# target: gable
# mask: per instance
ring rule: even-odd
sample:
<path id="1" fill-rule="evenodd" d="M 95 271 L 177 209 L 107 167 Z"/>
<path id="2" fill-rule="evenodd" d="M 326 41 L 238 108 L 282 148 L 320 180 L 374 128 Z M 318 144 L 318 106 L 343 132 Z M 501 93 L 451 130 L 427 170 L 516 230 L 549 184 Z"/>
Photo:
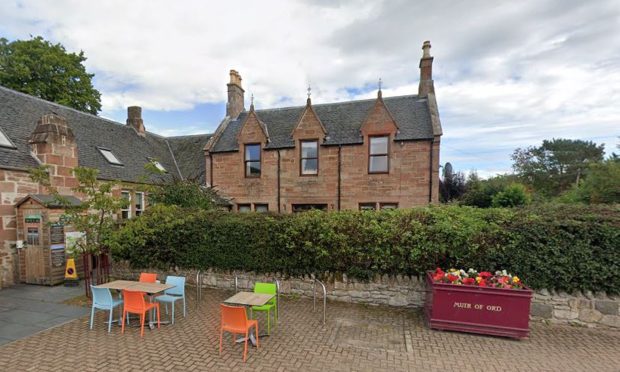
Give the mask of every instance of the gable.
<path id="1" fill-rule="evenodd" d="M 259 142 L 264 143 L 268 142 L 269 138 L 266 126 L 261 121 L 254 110 L 252 109 L 248 114 L 245 119 L 237 136 L 238 143 Z"/>
<path id="2" fill-rule="evenodd" d="M 377 98 L 373 107 L 369 112 L 361 128 L 361 131 L 364 136 L 378 134 L 395 134 L 398 130 L 398 126 L 395 120 L 387 108 L 384 102 L 381 98 Z"/>
<path id="3" fill-rule="evenodd" d="M 320 119 L 309 103 L 306 107 L 302 114 L 291 135 L 294 138 L 318 138 L 323 139 L 327 132 Z"/>

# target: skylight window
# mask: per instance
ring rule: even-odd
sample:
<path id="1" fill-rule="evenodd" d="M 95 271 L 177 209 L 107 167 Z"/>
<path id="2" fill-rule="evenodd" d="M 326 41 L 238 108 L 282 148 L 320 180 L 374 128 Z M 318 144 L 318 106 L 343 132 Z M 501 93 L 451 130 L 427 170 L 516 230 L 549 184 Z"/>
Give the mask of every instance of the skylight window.
<path id="1" fill-rule="evenodd" d="M 119 165 L 124 165 L 120 161 L 112 151 L 108 149 L 99 147 L 98 149 L 100 152 L 104 157 L 110 164 Z"/>
<path id="2" fill-rule="evenodd" d="M 148 158 L 149 160 L 160 172 L 167 173 L 167 171 L 163 165 L 158 161 L 152 158 Z"/>
<path id="3" fill-rule="evenodd" d="M 15 148 L 15 146 L 13 144 L 5 134 L 0 129 L 0 147 L 2 147 Z"/>

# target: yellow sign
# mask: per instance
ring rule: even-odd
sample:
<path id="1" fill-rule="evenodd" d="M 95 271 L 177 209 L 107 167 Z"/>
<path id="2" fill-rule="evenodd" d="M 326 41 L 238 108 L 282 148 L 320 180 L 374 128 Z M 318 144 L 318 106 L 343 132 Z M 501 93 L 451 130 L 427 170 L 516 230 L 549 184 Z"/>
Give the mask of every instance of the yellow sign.
<path id="1" fill-rule="evenodd" d="M 77 272 L 75 264 L 75 260 L 73 258 L 69 258 L 66 263 L 65 278 L 65 280 L 76 280 L 78 279 Z"/>

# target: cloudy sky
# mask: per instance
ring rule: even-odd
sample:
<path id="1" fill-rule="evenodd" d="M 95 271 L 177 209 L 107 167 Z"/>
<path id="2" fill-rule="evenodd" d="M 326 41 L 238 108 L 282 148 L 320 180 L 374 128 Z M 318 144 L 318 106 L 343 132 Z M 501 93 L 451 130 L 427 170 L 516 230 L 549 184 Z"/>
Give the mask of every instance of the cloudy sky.
<path id="1" fill-rule="evenodd" d="M 102 115 L 124 123 L 127 105 L 142 105 L 147 129 L 163 136 L 213 132 L 224 113 L 229 68 L 237 69 L 242 74 L 247 102 L 253 92 L 257 108 L 305 104 L 306 87 L 311 84 L 314 104 L 375 96 L 378 77 L 383 79 L 384 96 L 416 93 L 419 75 L 418 64 L 423 40 L 432 40 L 435 84 L 444 132 L 440 161 L 450 161 L 456 170 L 477 170 L 482 176 L 511 171 L 510 155 L 515 148 L 536 144 L 553 137 L 588 139 L 605 144 L 609 153 L 615 149 L 620 137 L 620 4 L 619 0 L 451 1 L 267 1 L 157 1 L 0 1 L 0 36 L 13 40 L 37 35 L 62 44 L 70 51 L 85 51 L 87 70 L 96 74 L 95 85 L 102 93 Z"/>

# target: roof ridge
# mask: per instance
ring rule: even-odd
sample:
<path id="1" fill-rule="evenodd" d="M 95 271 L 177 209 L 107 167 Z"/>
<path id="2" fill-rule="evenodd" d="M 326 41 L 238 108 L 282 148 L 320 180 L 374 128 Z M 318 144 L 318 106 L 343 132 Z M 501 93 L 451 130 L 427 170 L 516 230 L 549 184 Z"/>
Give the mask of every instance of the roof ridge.
<path id="1" fill-rule="evenodd" d="M 0 85 L 0 90 L 4 90 L 10 93 L 16 94 L 25 98 L 31 99 L 43 102 L 47 104 L 71 111 L 94 118 L 98 119 L 109 124 L 117 125 L 122 128 L 133 129 L 125 124 L 121 123 L 105 117 L 96 115 L 54 102 L 38 97 L 25 93 Z M 169 138 L 158 134 L 145 130 L 145 133 L 154 136 L 164 139 Z"/>
<path id="2" fill-rule="evenodd" d="M 322 106 L 337 105 L 350 104 L 364 102 L 369 102 L 374 101 L 378 98 L 371 98 L 367 99 L 361 99 L 345 101 L 333 102 L 324 103 L 312 104 L 313 107 Z M 306 105 L 300 105 L 298 106 L 289 106 L 272 108 L 258 109 L 254 111 L 275 111 L 291 109 L 297 109 L 304 108 Z M 419 98 L 419 95 L 415 94 L 404 94 L 406 95 L 391 96 L 382 98 L 385 100 L 388 100 L 398 98 L 412 97 L 413 98 Z"/>
<path id="3" fill-rule="evenodd" d="M 184 135 L 172 136 L 164 137 L 167 139 L 174 139 L 191 137 L 206 136 L 211 136 L 215 133 L 201 133 L 199 134 L 194 134 Z"/>

